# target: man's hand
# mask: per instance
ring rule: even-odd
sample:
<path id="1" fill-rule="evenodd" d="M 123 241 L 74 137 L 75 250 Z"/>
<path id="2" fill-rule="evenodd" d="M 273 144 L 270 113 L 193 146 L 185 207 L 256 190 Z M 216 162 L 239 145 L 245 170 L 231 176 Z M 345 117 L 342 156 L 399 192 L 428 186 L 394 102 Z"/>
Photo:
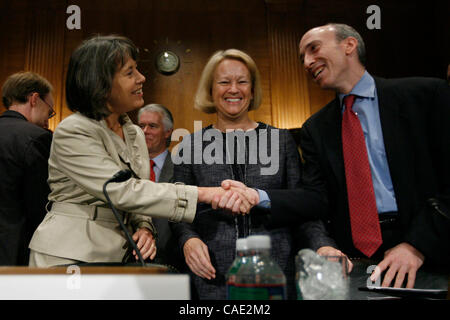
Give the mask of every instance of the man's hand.
<path id="1" fill-rule="evenodd" d="M 139 249 L 144 260 L 150 257 L 151 261 L 155 258 L 157 252 L 156 243 L 153 235 L 148 228 L 140 228 L 134 233 L 132 237 L 133 241 L 135 241 L 138 248 Z M 136 260 L 140 259 L 139 258 L 135 250 L 133 250 L 133 254 Z"/>
<path id="2" fill-rule="evenodd" d="M 198 276 L 210 280 L 215 278 L 215 270 L 211 263 L 207 245 L 203 241 L 198 238 L 190 238 L 184 243 L 183 249 L 185 260 L 191 271 Z"/>
<path id="3" fill-rule="evenodd" d="M 251 208 L 259 203 L 259 195 L 257 191 L 253 188 L 249 188 L 241 182 L 232 180 L 224 180 L 220 186 L 228 192 L 220 196 L 219 195 L 215 195 L 211 203 L 212 207 L 215 209 L 220 208 L 230 210 L 232 210 L 235 200 L 238 196 L 245 203 L 249 203 L 250 205 L 248 212 L 249 212 Z"/>
<path id="4" fill-rule="evenodd" d="M 349 273 L 352 271 L 353 265 L 349 258 L 341 251 L 333 247 L 329 246 L 323 246 L 318 249 L 317 252 L 320 256 L 343 256 L 347 258 L 348 272 Z"/>
<path id="5" fill-rule="evenodd" d="M 424 259 L 423 254 L 409 244 L 404 242 L 385 252 L 384 258 L 378 265 L 371 276 L 371 281 L 376 281 L 383 271 L 388 268 L 382 283 L 382 287 L 389 287 L 391 284 L 393 279 L 395 278 L 394 288 L 400 288 L 402 285 L 406 275 L 408 276 L 406 288 L 414 288 L 417 270 L 422 266 Z"/>
<path id="6" fill-rule="evenodd" d="M 234 214 L 247 214 L 254 205 L 253 198 L 248 195 L 245 191 L 240 188 L 230 188 L 230 190 L 226 190 L 220 187 L 198 187 L 198 201 L 201 202 L 211 204 L 214 209 L 221 208 L 226 209 L 230 211 Z M 220 206 L 218 205 L 220 202 Z"/>

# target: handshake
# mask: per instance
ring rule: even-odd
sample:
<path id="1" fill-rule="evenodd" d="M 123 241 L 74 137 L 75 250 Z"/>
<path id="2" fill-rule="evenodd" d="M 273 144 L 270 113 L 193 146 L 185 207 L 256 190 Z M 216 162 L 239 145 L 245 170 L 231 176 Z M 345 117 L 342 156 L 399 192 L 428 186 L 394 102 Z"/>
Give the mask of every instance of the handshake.
<path id="1" fill-rule="evenodd" d="M 244 184 L 238 181 L 230 180 L 223 180 L 220 187 L 198 187 L 198 201 L 204 203 L 211 204 L 213 209 L 219 209 L 219 208 L 227 210 L 235 214 L 248 214 L 253 206 L 257 205 L 259 202 L 259 196 L 258 191 L 252 188 L 249 188 Z"/>

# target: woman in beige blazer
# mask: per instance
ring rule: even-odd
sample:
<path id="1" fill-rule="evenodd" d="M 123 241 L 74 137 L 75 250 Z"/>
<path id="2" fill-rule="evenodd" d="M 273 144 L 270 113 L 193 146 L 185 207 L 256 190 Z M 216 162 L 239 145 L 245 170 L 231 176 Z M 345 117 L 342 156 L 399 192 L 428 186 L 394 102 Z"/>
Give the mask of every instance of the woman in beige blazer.
<path id="1" fill-rule="evenodd" d="M 49 176 L 48 181 L 51 191 L 49 197 L 52 207 L 34 234 L 30 244 L 30 266 L 43 267 L 84 262 L 122 262 L 127 251 L 127 241 L 106 201 L 102 191 L 103 184 L 121 169 L 130 169 L 134 176 L 125 182 L 108 184 L 107 190 L 112 203 L 116 206 L 129 230 L 134 233 L 133 237 L 144 258 L 154 259 L 156 253 L 155 238 L 156 234 L 150 216 L 167 218 L 173 221 L 193 222 L 196 212 L 197 201 L 210 203 L 213 198 L 225 195 L 226 191 L 220 188 L 200 188 L 180 184 L 154 183 L 149 180 L 149 159 L 143 131 L 133 124 L 126 113 L 143 106 L 143 85 L 145 78 L 137 69 L 137 49 L 130 39 L 117 36 L 96 36 L 86 41 L 74 51 L 70 59 L 66 83 L 66 95 L 68 106 L 74 113 L 62 121 L 55 130 L 49 160 Z M 226 207 L 235 213 L 247 213 L 254 202 L 246 193 L 236 190 Z"/>

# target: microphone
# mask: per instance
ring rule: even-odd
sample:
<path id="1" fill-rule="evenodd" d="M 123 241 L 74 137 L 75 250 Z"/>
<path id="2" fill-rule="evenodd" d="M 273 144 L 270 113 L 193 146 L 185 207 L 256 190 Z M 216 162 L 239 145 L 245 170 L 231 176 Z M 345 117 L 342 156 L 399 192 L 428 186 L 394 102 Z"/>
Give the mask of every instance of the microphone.
<path id="1" fill-rule="evenodd" d="M 106 186 L 112 182 L 118 183 L 116 182 L 123 182 L 129 179 L 132 175 L 131 171 L 126 169 L 127 170 L 122 170 L 118 172 L 111 178 L 104 183 L 103 188 L 103 192 L 108 203 L 114 214 L 116 219 L 119 223 L 122 230 L 125 234 L 129 243 L 133 248 L 137 254 L 142 265 L 145 266 L 145 263 L 140 251 L 137 247 L 136 243 L 133 240 L 128 230 L 124 224 L 117 211 L 115 207 L 112 203 L 106 190 Z"/>

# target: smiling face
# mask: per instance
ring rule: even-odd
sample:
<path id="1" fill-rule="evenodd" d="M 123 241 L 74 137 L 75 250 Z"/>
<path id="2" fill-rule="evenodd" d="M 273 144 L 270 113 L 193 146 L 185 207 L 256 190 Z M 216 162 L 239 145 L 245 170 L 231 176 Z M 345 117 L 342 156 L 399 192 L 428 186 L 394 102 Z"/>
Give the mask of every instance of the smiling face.
<path id="1" fill-rule="evenodd" d="M 247 115 L 250 103 L 253 97 L 252 90 L 252 81 L 250 72 L 245 64 L 241 61 L 230 59 L 225 59 L 218 64 L 214 72 L 212 90 L 212 97 L 215 104 L 217 113 L 219 117 L 229 119 L 239 119 Z"/>
<path id="2" fill-rule="evenodd" d="M 141 114 L 138 120 L 139 125 L 142 129 L 145 135 L 146 142 L 150 157 L 153 158 L 165 151 L 167 144 L 167 140 L 171 135 L 173 129 L 165 130 L 161 114 L 157 112 L 148 111 Z"/>
<path id="3" fill-rule="evenodd" d="M 346 80 L 350 71 L 347 55 L 349 50 L 348 44 L 349 40 L 345 39 L 339 42 L 336 38 L 334 27 L 328 26 L 324 26 L 312 29 L 305 34 L 302 38 L 299 45 L 300 51 L 300 57 L 307 72 L 320 87 L 324 89 L 332 89 L 341 91 L 343 84 Z"/>
<path id="4" fill-rule="evenodd" d="M 110 97 L 109 97 L 107 102 L 110 110 L 114 113 L 120 114 L 134 110 L 143 106 L 144 102 L 143 95 L 143 84 L 145 81 L 145 77 L 138 71 L 136 62 L 129 57 L 124 64 L 114 75 Z"/>

